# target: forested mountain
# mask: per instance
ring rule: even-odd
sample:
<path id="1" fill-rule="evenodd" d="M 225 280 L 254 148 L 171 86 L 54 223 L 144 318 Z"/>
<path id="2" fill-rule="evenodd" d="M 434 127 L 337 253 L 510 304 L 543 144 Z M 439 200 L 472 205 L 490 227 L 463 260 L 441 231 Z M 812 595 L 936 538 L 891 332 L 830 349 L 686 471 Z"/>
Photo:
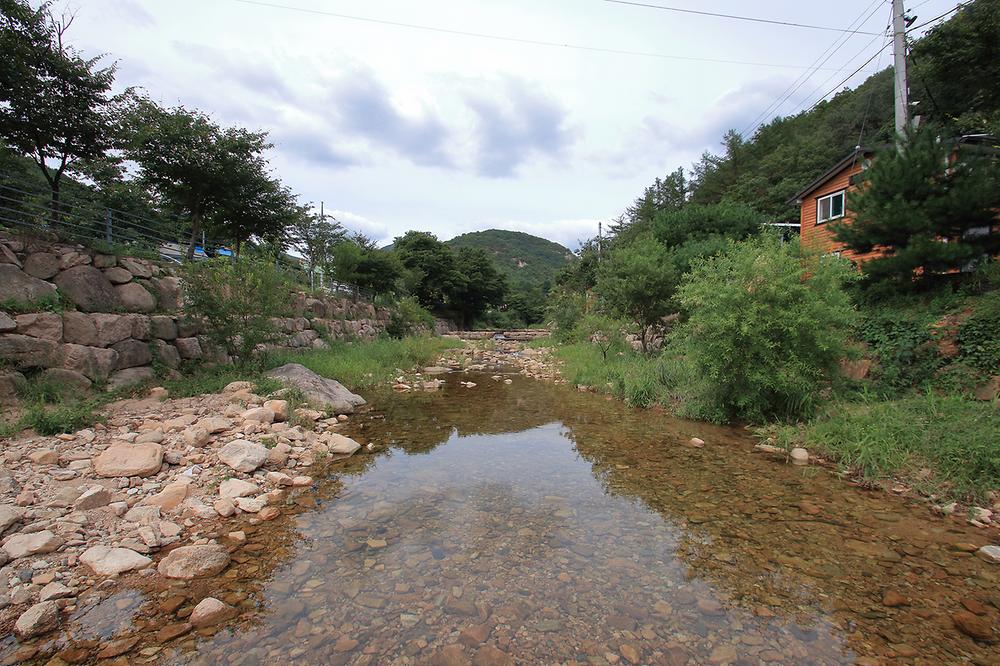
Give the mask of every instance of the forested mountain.
<path id="1" fill-rule="evenodd" d="M 506 276 L 509 284 L 516 289 L 538 287 L 544 288 L 552 283 L 557 272 L 573 259 L 573 254 L 569 249 L 557 243 L 522 232 L 493 229 L 463 234 L 445 242 L 455 250 L 464 247 L 481 248 L 487 251 L 502 274 Z"/>
<path id="2" fill-rule="evenodd" d="M 648 229 L 657 212 L 670 211 L 686 204 L 713 204 L 724 201 L 748 205 L 774 222 L 797 221 L 797 209 L 786 200 L 859 145 L 877 146 L 893 139 L 893 71 L 890 67 L 868 78 L 864 83 L 794 115 L 776 118 L 743 136 L 737 127 L 722 137 L 720 154 L 708 152 L 686 172 L 682 167 L 651 185 L 630 207 L 613 228 L 627 238 Z M 910 45 L 909 62 L 910 97 L 914 113 L 943 136 L 984 133 L 1000 136 L 1000 72 L 1000 0 L 975 0 Z"/>

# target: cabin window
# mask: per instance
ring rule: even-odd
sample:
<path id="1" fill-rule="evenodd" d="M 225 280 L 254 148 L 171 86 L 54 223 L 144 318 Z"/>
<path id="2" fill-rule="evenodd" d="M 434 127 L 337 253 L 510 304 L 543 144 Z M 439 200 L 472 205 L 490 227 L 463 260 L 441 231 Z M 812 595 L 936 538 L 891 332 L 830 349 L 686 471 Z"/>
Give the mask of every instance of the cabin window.
<path id="1" fill-rule="evenodd" d="M 841 191 L 817 199 L 817 224 L 821 224 L 834 219 L 840 218 L 844 216 L 844 211 L 845 191 Z"/>

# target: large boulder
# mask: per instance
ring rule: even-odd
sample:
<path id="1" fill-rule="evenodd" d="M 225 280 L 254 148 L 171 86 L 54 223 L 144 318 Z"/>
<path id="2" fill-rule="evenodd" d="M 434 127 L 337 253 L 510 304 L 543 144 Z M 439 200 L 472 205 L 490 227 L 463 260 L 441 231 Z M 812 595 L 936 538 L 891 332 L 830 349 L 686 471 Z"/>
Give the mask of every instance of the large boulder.
<path id="1" fill-rule="evenodd" d="M 71 300 L 79 310 L 87 312 L 106 312 L 118 309 L 121 305 L 114 287 L 102 271 L 90 265 L 78 265 L 63 271 L 56 276 L 54 281 L 59 290 Z"/>
<path id="2" fill-rule="evenodd" d="M 105 275 L 114 285 L 124 284 L 130 282 L 133 277 L 129 271 L 120 267 L 112 267 L 104 270 Z"/>
<path id="3" fill-rule="evenodd" d="M 20 369 L 30 368 L 49 367 L 58 363 L 59 357 L 58 351 L 60 346 L 57 342 L 18 334 L 0 335 L 0 357 Z"/>
<path id="4" fill-rule="evenodd" d="M 0 263 L 0 301 L 34 302 L 44 297 L 55 293 L 55 287 L 50 283 L 29 275 L 13 264 Z"/>
<path id="5" fill-rule="evenodd" d="M 162 465 L 163 455 L 163 447 L 157 443 L 150 442 L 136 445 L 126 444 L 115 444 L 104 450 L 94 461 L 94 470 L 97 475 L 103 477 L 130 477 L 134 476 L 143 477 L 157 473 Z"/>
<path id="6" fill-rule="evenodd" d="M 259 443 L 239 439 L 230 442 L 217 452 L 219 460 L 233 469 L 245 473 L 253 472 L 266 462 L 267 455 L 267 449 Z"/>
<path id="7" fill-rule="evenodd" d="M 176 323 L 172 317 L 164 315 L 155 315 L 150 318 L 151 324 L 151 332 L 153 337 L 163 340 L 173 340 L 177 338 L 178 333 Z"/>
<path id="8" fill-rule="evenodd" d="M 58 366 L 78 372 L 93 380 L 104 380 L 108 378 L 116 365 L 118 354 L 115 350 L 96 347 L 90 347 L 74 344 L 62 344 L 60 348 Z"/>
<path id="9" fill-rule="evenodd" d="M 161 339 L 157 339 L 152 342 L 152 347 L 155 354 L 159 361 L 168 368 L 175 369 L 179 368 L 181 362 L 181 358 L 176 347 Z"/>
<path id="10" fill-rule="evenodd" d="M 127 548 L 96 545 L 83 552 L 80 557 L 80 562 L 90 568 L 98 576 L 112 576 L 136 569 L 144 568 L 151 562 L 150 558 L 144 556 L 137 552 Z"/>
<path id="11" fill-rule="evenodd" d="M 28 256 L 25 261 L 23 268 L 24 272 L 33 277 L 45 280 L 50 279 L 56 275 L 60 269 L 60 264 L 59 257 L 52 253 L 46 252 L 36 252 Z"/>
<path id="12" fill-rule="evenodd" d="M 198 339 L 194 337 L 189 337 L 185 338 L 179 337 L 173 341 L 182 359 L 200 359 L 203 355 L 203 351 L 200 343 Z"/>
<path id="13" fill-rule="evenodd" d="M 0 333 L 14 332 L 17 328 L 17 321 L 6 312 L 0 311 Z"/>
<path id="14" fill-rule="evenodd" d="M 166 311 L 175 311 L 180 309 L 182 304 L 182 292 L 180 279 L 172 276 L 159 278 L 152 281 L 161 310 Z"/>
<path id="15" fill-rule="evenodd" d="M 78 395 L 86 392 L 91 388 L 92 384 L 91 380 L 81 373 L 73 370 L 62 368 L 50 368 L 43 371 L 40 376 L 45 381 L 57 386 L 65 392 L 74 393 Z"/>
<path id="16" fill-rule="evenodd" d="M 59 314 L 48 312 L 17 314 L 16 321 L 17 326 L 16 333 L 49 340 L 60 341 L 63 336 L 63 326 L 62 319 Z"/>
<path id="17" fill-rule="evenodd" d="M 108 378 L 108 388 L 111 390 L 143 383 L 143 382 L 150 381 L 156 378 L 156 374 L 153 368 L 148 366 L 123 369 L 115 372 Z"/>
<path id="18" fill-rule="evenodd" d="M 366 401 L 360 396 L 352 392 L 335 380 L 322 377 L 301 364 L 289 363 L 269 371 L 266 375 L 278 379 L 288 386 L 300 389 L 307 399 L 319 407 L 343 414 L 353 413 L 358 406 L 364 405 Z"/>
<path id="19" fill-rule="evenodd" d="M 20 638 L 27 639 L 46 633 L 58 627 L 60 623 L 59 605 L 54 601 L 43 601 L 32 606 L 19 616 L 14 626 L 15 632 Z"/>
<path id="20" fill-rule="evenodd" d="M 100 346 L 97 327 L 91 315 L 75 311 L 69 311 L 62 314 L 63 326 L 63 338 L 64 342 L 88 346 Z"/>
<path id="21" fill-rule="evenodd" d="M 90 316 L 96 328 L 98 340 L 97 346 L 107 347 L 116 343 L 132 337 L 133 322 L 131 317 L 122 315 L 107 313 L 99 313 Z"/>
<path id="22" fill-rule="evenodd" d="M 113 344 L 111 348 L 117 352 L 118 356 L 115 369 L 119 370 L 127 368 L 149 365 L 152 360 L 149 344 L 141 341 L 130 338 Z"/>
<path id="23" fill-rule="evenodd" d="M 115 290 L 121 303 L 122 308 L 130 312 L 142 312 L 146 313 L 151 312 L 156 309 L 156 302 L 154 297 L 141 284 L 134 282 L 125 284 L 121 284 L 115 287 Z"/>
<path id="24" fill-rule="evenodd" d="M 118 264 L 127 270 L 133 275 L 139 278 L 147 279 L 152 276 L 152 267 L 150 263 L 144 260 L 130 257 L 123 257 L 119 259 Z"/>
<path id="25" fill-rule="evenodd" d="M 179 547 L 171 551 L 160 562 L 158 566 L 159 573 L 168 578 L 188 580 L 213 576 L 219 573 L 227 567 L 230 561 L 230 555 L 225 547 L 217 544 L 205 544 Z"/>

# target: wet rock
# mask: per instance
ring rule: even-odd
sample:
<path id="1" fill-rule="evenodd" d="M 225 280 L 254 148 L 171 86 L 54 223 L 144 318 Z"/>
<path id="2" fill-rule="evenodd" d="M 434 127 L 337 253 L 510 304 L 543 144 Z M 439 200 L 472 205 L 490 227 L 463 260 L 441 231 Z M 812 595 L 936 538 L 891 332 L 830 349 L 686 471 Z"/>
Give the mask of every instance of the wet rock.
<path id="1" fill-rule="evenodd" d="M 976 552 L 977 557 L 993 564 L 1000 564 L 1000 546 L 994 545 L 985 545 L 978 549 Z"/>
<path id="2" fill-rule="evenodd" d="M 352 455 L 362 447 L 359 443 L 352 439 L 337 433 L 327 433 L 325 436 L 329 452 L 333 454 L 342 455 Z"/>
<path id="3" fill-rule="evenodd" d="M 191 632 L 192 627 L 191 623 L 186 622 L 178 623 L 169 624 L 161 628 L 157 633 L 155 637 L 156 642 L 161 643 L 165 643 Z"/>
<path id="4" fill-rule="evenodd" d="M 101 453 L 94 461 L 94 470 L 97 475 L 104 477 L 130 477 L 134 476 L 143 477 L 158 473 L 163 461 L 163 449 L 161 445 L 153 442 L 135 445 L 120 444 L 111 446 Z"/>
<path id="5" fill-rule="evenodd" d="M 227 567 L 230 561 L 230 556 L 225 547 L 217 544 L 206 544 L 179 547 L 173 550 L 159 563 L 158 568 L 159 573 L 167 578 L 182 579 L 189 579 L 209 577 L 219 573 Z"/>
<path id="6" fill-rule="evenodd" d="M 907 605 L 909 604 L 909 600 L 899 592 L 891 589 L 884 591 L 882 599 L 882 605 L 889 607 L 897 607 Z"/>
<path id="7" fill-rule="evenodd" d="M 462 646 L 457 644 L 440 648 L 431 655 L 429 662 L 430 666 L 468 666 L 472 663 Z"/>
<path id="8" fill-rule="evenodd" d="M 31 638 L 48 632 L 57 628 L 60 623 L 59 607 L 55 601 L 43 601 L 32 606 L 18 617 L 14 628 L 17 635 L 22 638 Z"/>
<path id="9" fill-rule="evenodd" d="M 514 666 L 515 662 L 511 656 L 492 645 L 483 645 L 477 652 L 472 661 L 473 666 Z"/>
<path id="10" fill-rule="evenodd" d="M 277 378 L 287 385 L 301 390 L 307 399 L 318 407 L 339 413 L 348 414 L 354 412 L 357 407 L 365 404 L 365 400 L 352 392 L 335 380 L 325 378 L 299 364 L 292 363 L 281 366 L 268 372 L 267 376 Z"/>
<path id="11" fill-rule="evenodd" d="M 133 649 L 140 641 L 140 637 L 132 637 L 113 640 L 105 644 L 95 657 L 99 660 L 110 659 L 127 653 Z"/>
<path id="12" fill-rule="evenodd" d="M 113 576 L 129 571 L 146 567 L 152 560 L 131 549 L 119 547 L 110 547 L 102 545 L 96 545 L 88 549 L 81 554 L 80 561 L 92 570 L 98 576 Z"/>
<path id="13" fill-rule="evenodd" d="M 201 628 L 215 625 L 233 618 L 238 614 L 237 610 L 221 601 L 212 597 L 207 597 L 196 605 L 188 619 L 191 624 L 196 628 Z"/>
<path id="14" fill-rule="evenodd" d="M 994 642 L 994 634 L 991 626 L 988 620 L 966 611 L 960 611 L 952 614 L 952 620 L 957 628 L 965 634 L 975 639 L 986 642 Z"/>
<path id="15" fill-rule="evenodd" d="M 15 560 L 33 555 L 50 553 L 60 548 L 65 541 L 48 529 L 29 534 L 15 534 L 4 540 L 2 549 L 11 560 Z"/>
<path id="16" fill-rule="evenodd" d="M 261 444 L 245 440 L 235 440 L 225 445 L 218 453 L 219 460 L 233 469 L 241 472 L 248 473 L 252 472 L 264 464 L 267 457 L 267 449 Z"/>

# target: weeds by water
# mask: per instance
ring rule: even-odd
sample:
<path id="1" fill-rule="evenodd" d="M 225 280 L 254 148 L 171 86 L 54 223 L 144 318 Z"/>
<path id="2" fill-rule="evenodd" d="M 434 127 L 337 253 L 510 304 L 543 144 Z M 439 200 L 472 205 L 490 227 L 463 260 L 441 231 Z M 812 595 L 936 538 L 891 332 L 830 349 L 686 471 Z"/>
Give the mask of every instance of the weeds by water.
<path id="1" fill-rule="evenodd" d="M 954 395 L 939 395 L 930 392 L 890 401 L 870 399 L 859 402 L 835 402 L 824 413 L 805 425 L 780 427 L 775 432 L 778 443 L 785 446 L 800 445 L 826 453 L 868 480 L 880 483 L 891 477 L 900 477 L 920 485 L 922 490 L 937 492 L 959 498 L 982 500 L 990 490 L 996 490 L 1000 479 L 1000 450 L 997 446 L 997 435 L 1000 431 L 1000 411 L 990 402 L 977 401 Z"/>

